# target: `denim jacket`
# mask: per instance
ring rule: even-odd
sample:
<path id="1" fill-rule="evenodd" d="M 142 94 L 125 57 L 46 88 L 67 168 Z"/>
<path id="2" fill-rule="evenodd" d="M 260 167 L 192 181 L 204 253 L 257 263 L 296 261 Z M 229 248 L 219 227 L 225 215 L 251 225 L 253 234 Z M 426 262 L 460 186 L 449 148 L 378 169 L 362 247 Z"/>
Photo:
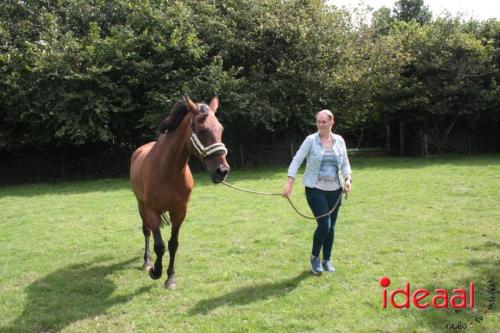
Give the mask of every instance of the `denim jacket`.
<path id="1" fill-rule="evenodd" d="M 304 186 L 313 188 L 315 186 L 320 168 L 322 157 L 323 147 L 320 140 L 319 132 L 317 132 L 306 137 L 306 138 L 295 155 L 288 169 L 288 176 L 295 178 L 298 170 L 305 159 L 307 159 L 306 168 L 303 178 L 303 182 Z M 351 167 L 347 155 L 347 151 L 344 139 L 339 135 L 331 133 L 332 138 L 334 143 L 333 148 L 336 153 L 339 157 L 337 161 L 339 173 L 338 174 L 340 184 L 342 184 L 340 177 L 340 173 L 344 178 L 351 173 Z"/>

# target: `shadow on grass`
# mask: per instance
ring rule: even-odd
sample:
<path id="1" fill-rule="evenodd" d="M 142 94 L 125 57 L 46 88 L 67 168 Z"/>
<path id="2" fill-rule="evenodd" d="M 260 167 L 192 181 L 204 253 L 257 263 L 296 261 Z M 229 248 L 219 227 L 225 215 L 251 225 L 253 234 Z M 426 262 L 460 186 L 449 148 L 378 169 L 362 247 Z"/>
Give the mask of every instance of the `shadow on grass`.
<path id="1" fill-rule="evenodd" d="M 201 314 L 205 314 L 219 307 L 227 305 L 230 306 L 248 304 L 253 302 L 259 300 L 281 297 L 289 293 L 296 288 L 301 281 L 312 276 L 312 275 L 309 271 L 305 271 L 295 277 L 286 280 L 241 288 L 218 297 L 202 300 L 196 304 L 197 305 L 188 312 L 192 315 Z"/>
<path id="2" fill-rule="evenodd" d="M 463 309 L 454 309 L 450 307 L 447 309 L 438 309 L 430 308 L 420 311 L 412 309 L 416 319 L 413 326 L 402 329 L 402 331 L 413 331 L 417 327 L 426 327 L 433 332 L 466 332 L 471 330 L 475 332 L 486 332 L 486 326 L 495 325 L 491 322 L 496 316 L 495 314 L 498 310 L 498 280 L 500 276 L 500 261 L 497 259 L 489 259 L 485 260 L 471 260 L 467 264 L 474 268 L 471 275 L 457 280 L 454 283 L 446 285 L 428 285 L 423 287 L 431 292 L 431 296 L 436 288 L 442 288 L 448 290 L 450 299 L 454 294 L 452 290 L 456 288 L 464 288 L 467 293 L 467 308 Z M 475 287 L 475 309 L 469 308 L 469 283 L 474 281 Z M 492 309 L 488 308 L 494 298 L 495 299 Z M 491 248 L 489 243 L 484 244 L 485 249 Z M 460 330 L 456 327 L 462 327 Z"/>
<path id="3" fill-rule="evenodd" d="M 56 271 L 34 282 L 25 289 L 26 296 L 25 307 L 21 315 L 12 322 L 11 326 L 0 328 L 0 333 L 33 332 L 58 332 L 72 323 L 105 314 L 110 307 L 130 301 L 133 297 L 148 291 L 152 287 L 143 287 L 130 294 L 117 296 L 111 296 L 118 286 L 107 277 L 115 272 L 126 268 L 129 264 L 138 262 L 136 257 L 119 263 L 106 265 L 93 263 L 74 264 Z"/>
<path id="4" fill-rule="evenodd" d="M 472 247 L 469 249 L 476 251 L 481 251 L 496 250 L 496 251 L 500 250 L 500 244 L 493 241 L 488 241 L 481 246 Z"/>

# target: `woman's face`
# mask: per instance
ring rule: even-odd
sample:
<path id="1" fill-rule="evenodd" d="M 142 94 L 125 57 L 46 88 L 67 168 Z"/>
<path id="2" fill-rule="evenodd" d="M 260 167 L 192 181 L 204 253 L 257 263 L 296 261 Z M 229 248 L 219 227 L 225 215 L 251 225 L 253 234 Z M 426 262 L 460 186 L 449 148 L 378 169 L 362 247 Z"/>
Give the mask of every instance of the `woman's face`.
<path id="1" fill-rule="evenodd" d="M 318 130 L 319 131 L 323 132 L 326 131 L 331 131 L 331 129 L 334 123 L 334 120 L 332 119 L 326 114 L 322 112 L 321 112 L 317 114 L 316 118 L 316 122 Z"/>

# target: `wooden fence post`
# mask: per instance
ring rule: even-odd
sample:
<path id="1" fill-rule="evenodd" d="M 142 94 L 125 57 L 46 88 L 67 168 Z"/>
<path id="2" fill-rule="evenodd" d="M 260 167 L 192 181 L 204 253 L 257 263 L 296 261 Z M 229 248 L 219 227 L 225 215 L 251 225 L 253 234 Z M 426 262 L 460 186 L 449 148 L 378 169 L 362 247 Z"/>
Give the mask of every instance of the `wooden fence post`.
<path id="1" fill-rule="evenodd" d="M 244 168 L 244 156 L 243 145 L 240 144 L 240 159 L 241 167 Z"/>
<path id="2" fill-rule="evenodd" d="M 390 128 L 390 123 L 387 123 L 386 128 L 386 148 L 387 152 L 389 152 L 391 151 L 391 147 Z"/>
<path id="3" fill-rule="evenodd" d="M 428 157 L 429 154 L 428 149 L 428 134 L 424 132 L 424 138 L 423 136 L 424 142 L 424 157 Z"/>
<path id="4" fill-rule="evenodd" d="M 401 120 L 400 123 L 400 156 L 403 156 L 405 152 L 405 148 L 404 131 L 404 121 Z"/>

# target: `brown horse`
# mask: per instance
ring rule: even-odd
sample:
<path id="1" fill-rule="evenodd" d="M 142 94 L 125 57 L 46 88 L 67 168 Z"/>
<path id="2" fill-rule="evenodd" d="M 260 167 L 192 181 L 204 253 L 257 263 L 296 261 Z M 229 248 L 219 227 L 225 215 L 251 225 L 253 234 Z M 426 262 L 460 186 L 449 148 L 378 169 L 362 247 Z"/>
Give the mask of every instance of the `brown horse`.
<path id="1" fill-rule="evenodd" d="M 189 199 L 194 183 L 188 163 L 189 158 L 192 154 L 200 158 L 207 168 L 213 182 L 218 183 L 224 180 L 229 170 L 229 166 L 225 158 L 227 151 L 224 145 L 221 141 L 223 128 L 217 119 L 215 115 L 219 102 L 217 97 L 213 98 L 209 105 L 201 103 L 194 103 L 186 96 L 174 105 L 168 117 L 163 120 L 160 126 L 161 134 L 156 142 L 147 143 L 136 150 L 131 157 L 130 179 L 132 188 L 138 202 L 138 208 L 143 224 L 143 231 L 145 239 L 144 266 L 149 272 L 150 278 L 159 279 L 162 274 L 162 257 L 165 252 L 165 245 L 161 236 L 160 227 L 162 220 L 168 220 L 166 213 L 168 212 L 171 224 L 171 237 L 168 243 L 170 259 L 167 271 L 168 277 L 165 283 L 165 287 L 171 289 L 175 288 L 174 269 L 175 254 L 178 247 L 178 240 L 179 230 L 186 216 Z M 154 239 L 154 250 L 157 256 L 152 268 L 149 241 L 152 231 Z"/>

